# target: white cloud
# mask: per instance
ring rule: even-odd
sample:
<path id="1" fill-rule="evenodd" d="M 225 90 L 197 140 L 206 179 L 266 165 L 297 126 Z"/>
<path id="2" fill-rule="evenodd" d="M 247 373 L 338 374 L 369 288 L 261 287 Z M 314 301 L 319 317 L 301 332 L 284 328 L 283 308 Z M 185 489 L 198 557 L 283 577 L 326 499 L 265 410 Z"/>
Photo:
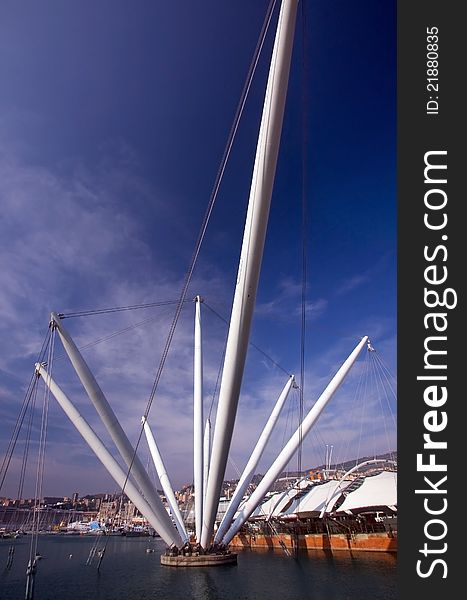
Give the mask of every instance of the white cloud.
<path id="1" fill-rule="evenodd" d="M 300 283 L 288 277 L 280 281 L 273 299 L 268 302 L 258 303 L 256 309 L 256 313 L 262 317 L 273 317 L 285 321 L 296 320 L 301 313 L 302 308 L 301 301 L 302 288 Z M 309 322 L 319 318 L 325 311 L 327 307 L 327 299 L 319 298 L 313 301 L 307 301 L 305 306 L 306 316 Z"/>
<path id="2" fill-rule="evenodd" d="M 339 294 L 344 294 L 352 291 L 368 282 L 369 282 L 370 278 L 368 274 L 362 274 L 360 275 L 356 275 L 344 281 L 338 289 L 337 292 Z"/>
<path id="3" fill-rule="evenodd" d="M 337 295 L 341 295 L 349 293 L 371 282 L 377 274 L 381 273 L 387 267 L 387 263 L 391 256 L 390 254 L 386 253 L 377 259 L 375 263 L 360 273 L 355 274 L 339 283 L 336 292 Z"/>

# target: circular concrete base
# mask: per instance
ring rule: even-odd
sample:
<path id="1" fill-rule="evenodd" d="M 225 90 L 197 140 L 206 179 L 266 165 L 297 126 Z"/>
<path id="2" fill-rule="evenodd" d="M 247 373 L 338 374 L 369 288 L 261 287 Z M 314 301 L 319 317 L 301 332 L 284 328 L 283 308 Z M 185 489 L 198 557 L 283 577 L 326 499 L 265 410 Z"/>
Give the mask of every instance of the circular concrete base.
<path id="1" fill-rule="evenodd" d="M 227 554 L 215 554 L 193 555 L 186 555 L 188 556 L 181 555 L 175 556 L 161 555 L 161 565 L 177 567 L 201 567 L 220 566 L 232 564 L 237 564 L 237 553 L 229 553 Z"/>

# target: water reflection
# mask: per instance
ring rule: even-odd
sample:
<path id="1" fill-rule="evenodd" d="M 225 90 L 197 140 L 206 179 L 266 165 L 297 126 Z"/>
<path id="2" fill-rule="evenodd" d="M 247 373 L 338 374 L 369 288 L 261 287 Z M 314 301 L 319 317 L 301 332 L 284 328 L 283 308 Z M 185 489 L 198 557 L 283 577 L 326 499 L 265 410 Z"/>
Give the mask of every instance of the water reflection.
<path id="1" fill-rule="evenodd" d="M 94 541 L 86 537 L 42 536 L 38 546 L 43 557 L 37 572 L 35 600 L 62 599 L 87 600 L 261 600 L 265 598 L 328 600 L 394 600 L 396 596 L 396 556 L 388 553 L 346 552 L 303 551 L 296 557 L 289 557 L 279 550 L 239 550 L 238 564 L 205 568 L 173 568 L 160 566 L 160 554 L 165 546 L 161 541 L 142 538 L 115 538 L 108 540 L 105 557 L 98 573 L 97 560 L 85 566 Z M 0 540 L 0 597 L 4 600 L 17 600 L 24 597 L 26 564 L 29 550 L 29 542 L 27 537 L 15 540 Z M 9 570 L 2 569 L 7 564 L 9 548 L 14 542 L 15 546 L 14 561 Z M 151 553 L 146 553 L 147 548 L 156 549 Z"/>

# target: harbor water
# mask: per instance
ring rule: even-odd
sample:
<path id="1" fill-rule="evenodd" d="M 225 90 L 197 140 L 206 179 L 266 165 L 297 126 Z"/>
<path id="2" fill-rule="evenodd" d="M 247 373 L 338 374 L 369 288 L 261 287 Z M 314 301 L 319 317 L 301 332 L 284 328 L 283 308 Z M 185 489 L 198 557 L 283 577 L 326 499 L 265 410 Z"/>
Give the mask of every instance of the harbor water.
<path id="1" fill-rule="evenodd" d="M 301 553 L 297 558 L 274 550 L 259 551 L 239 550 L 238 565 L 207 568 L 173 568 L 160 566 L 160 556 L 166 545 L 158 538 L 145 537 L 99 536 L 97 540 L 94 536 L 41 535 L 38 544 L 39 559 L 35 583 L 34 600 L 183 600 L 255 600 L 279 598 L 285 600 L 394 600 L 396 596 L 396 556 L 388 553 L 367 552 L 353 553 L 345 551 L 332 553 L 320 551 Z M 22 600 L 25 594 L 26 572 L 31 537 L 27 535 L 14 539 L 0 539 L 0 600 Z M 98 571 L 99 553 L 106 543 L 105 553 Z M 96 550 L 94 558 L 89 560 L 92 549 Z"/>

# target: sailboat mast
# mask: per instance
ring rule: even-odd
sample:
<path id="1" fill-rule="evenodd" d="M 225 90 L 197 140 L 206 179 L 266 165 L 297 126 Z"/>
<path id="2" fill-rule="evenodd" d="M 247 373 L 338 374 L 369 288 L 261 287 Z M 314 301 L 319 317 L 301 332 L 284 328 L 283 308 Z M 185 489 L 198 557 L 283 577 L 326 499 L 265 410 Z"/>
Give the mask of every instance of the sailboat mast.
<path id="1" fill-rule="evenodd" d="M 238 402 L 255 303 L 278 154 L 288 83 L 298 0 L 282 0 L 268 79 L 250 193 L 249 202 L 230 323 L 213 440 L 211 459 L 205 502 L 201 543 L 203 549 L 210 546 L 218 504 L 234 427 Z"/>

